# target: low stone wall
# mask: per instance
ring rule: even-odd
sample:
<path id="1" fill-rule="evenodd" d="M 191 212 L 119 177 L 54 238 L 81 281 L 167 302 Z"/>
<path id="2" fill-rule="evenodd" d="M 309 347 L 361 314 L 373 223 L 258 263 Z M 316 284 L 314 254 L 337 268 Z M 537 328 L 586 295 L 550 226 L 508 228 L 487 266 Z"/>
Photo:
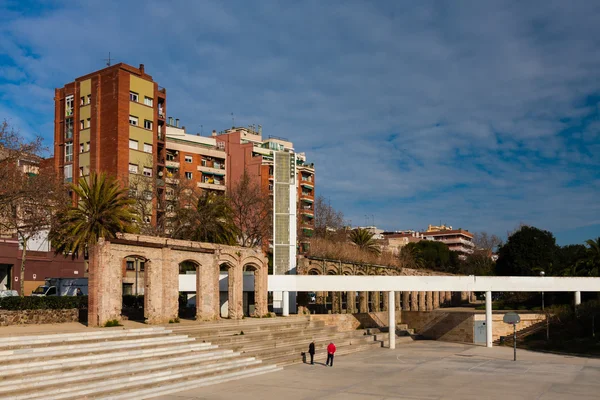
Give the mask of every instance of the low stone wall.
<path id="1" fill-rule="evenodd" d="M 340 314 L 314 314 L 310 315 L 311 321 L 324 321 L 326 326 L 337 326 L 339 331 L 346 331 L 355 330 L 361 328 L 367 328 L 388 327 L 388 312 L 372 312 L 370 313 Z M 400 324 L 400 312 L 396 312 L 396 322 Z"/>
<path id="2" fill-rule="evenodd" d="M 413 328 L 417 334 L 421 335 L 425 338 L 430 339 L 457 342 L 461 342 L 474 343 L 474 314 L 471 312 L 446 312 L 442 310 L 436 310 L 434 311 L 401 311 L 401 317 L 402 323 L 407 324 L 409 328 Z"/>
<path id="3" fill-rule="evenodd" d="M 470 311 L 463 312 L 453 311 L 435 310 L 429 312 L 407 311 L 402 311 L 401 314 L 402 323 L 408 324 L 409 327 L 415 329 L 415 332 L 428 339 L 441 340 L 445 341 L 475 343 L 475 321 L 485 321 L 485 314 L 482 310 L 474 312 Z M 512 335 L 513 331 L 512 325 L 503 323 L 504 312 L 495 312 L 492 316 L 492 337 L 494 342 L 502 336 Z M 534 324 L 545 320 L 545 315 L 541 314 L 520 314 L 521 321 L 517 326 L 517 331 L 527 328 Z"/>
<path id="4" fill-rule="evenodd" d="M 45 309 L 39 310 L 0 310 L 0 326 L 4 326 L 24 324 L 46 324 L 55 323 L 78 322 L 79 318 L 79 309 L 63 309 L 59 310 Z"/>
<path id="5" fill-rule="evenodd" d="M 503 322 L 504 313 L 492 314 L 492 335 L 493 341 L 499 340 L 501 336 L 508 336 L 513 334 L 513 326 Z M 546 318 L 545 314 L 539 314 L 535 313 L 527 314 L 522 314 L 517 311 L 521 320 L 516 327 L 517 331 L 527 328 L 537 323 L 544 321 Z M 474 315 L 474 321 L 485 321 L 485 314 L 478 313 Z"/>

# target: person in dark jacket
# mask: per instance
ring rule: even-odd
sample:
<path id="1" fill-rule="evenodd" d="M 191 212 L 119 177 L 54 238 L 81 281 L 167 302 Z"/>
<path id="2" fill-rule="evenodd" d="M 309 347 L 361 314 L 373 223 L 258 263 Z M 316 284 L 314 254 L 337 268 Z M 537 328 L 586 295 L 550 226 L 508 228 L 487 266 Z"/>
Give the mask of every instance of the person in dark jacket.
<path id="1" fill-rule="evenodd" d="M 312 341 L 309 345 L 309 351 L 308 351 L 310 355 L 310 364 L 313 365 L 314 365 L 315 346 L 315 345 L 314 341 Z"/>
<path id="2" fill-rule="evenodd" d="M 333 367 L 333 364 L 334 354 L 336 350 L 336 347 L 332 342 L 328 345 L 327 350 L 328 354 L 327 358 L 326 365 Z"/>

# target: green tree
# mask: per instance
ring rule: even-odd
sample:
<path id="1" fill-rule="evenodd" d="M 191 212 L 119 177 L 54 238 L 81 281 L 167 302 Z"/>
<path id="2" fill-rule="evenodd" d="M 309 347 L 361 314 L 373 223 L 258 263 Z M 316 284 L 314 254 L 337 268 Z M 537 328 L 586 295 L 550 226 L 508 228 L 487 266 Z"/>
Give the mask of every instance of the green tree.
<path id="1" fill-rule="evenodd" d="M 556 244 L 555 238 L 551 232 L 528 226 L 523 226 L 511 235 L 508 239 L 507 243 L 500 247 L 498 257 L 496 264 L 496 274 L 503 276 L 528 276 L 539 275 L 539 271 L 543 271 L 548 275 L 556 275 L 560 274 L 560 266 L 557 260 L 557 256 L 559 248 Z"/>
<path id="2" fill-rule="evenodd" d="M 91 173 L 89 179 L 81 178 L 78 184 L 71 184 L 70 188 L 78 196 L 78 204 L 60 211 L 50 235 L 56 253 L 71 254 L 74 258 L 91 246 L 97 243 L 99 238 L 115 238 L 117 233 L 133 233 L 138 231 L 139 217 L 132 207 L 135 201 L 127 197 L 128 189 L 123 189 L 117 180 L 104 174 Z"/>
<path id="3" fill-rule="evenodd" d="M 352 231 L 351 230 L 349 237 L 350 241 L 356 245 L 362 250 L 366 251 L 370 253 L 380 255 L 381 251 L 378 244 L 373 238 L 374 234 L 366 229 L 358 228 Z"/>
<path id="4" fill-rule="evenodd" d="M 560 272 L 556 275 L 569 276 L 579 276 L 582 274 L 584 265 L 582 263 L 587 259 L 587 250 L 585 246 L 581 244 L 575 245 L 567 245 L 559 248 L 557 254 L 557 261 Z"/>
<path id="5" fill-rule="evenodd" d="M 412 252 L 419 261 L 419 264 L 428 269 L 444 272 L 455 272 L 459 264 L 458 253 L 449 250 L 448 246 L 441 242 L 426 240 L 422 240 L 418 242 L 407 244 L 403 250 Z"/>
<path id="6" fill-rule="evenodd" d="M 233 213 L 230 205 L 227 199 L 224 195 L 218 195 L 213 193 L 205 192 L 198 199 L 195 209 L 183 208 L 177 212 L 184 214 L 176 218 L 181 223 L 175 235 L 176 238 L 190 240 L 220 244 L 235 245 L 238 234 L 237 228 L 233 221 Z"/>
<path id="7" fill-rule="evenodd" d="M 484 276 L 493 275 L 495 270 L 495 263 L 491 258 L 487 250 L 482 251 L 476 251 L 472 254 L 467 255 L 464 261 L 460 262 L 456 271 L 456 273 L 463 275 L 469 275 Z"/>
<path id="8" fill-rule="evenodd" d="M 590 239 L 586 241 L 588 248 L 586 249 L 585 268 L 587 272 L 587 275 L 594 276 L 600 276 L 600 236 L 594 240 Z"/>

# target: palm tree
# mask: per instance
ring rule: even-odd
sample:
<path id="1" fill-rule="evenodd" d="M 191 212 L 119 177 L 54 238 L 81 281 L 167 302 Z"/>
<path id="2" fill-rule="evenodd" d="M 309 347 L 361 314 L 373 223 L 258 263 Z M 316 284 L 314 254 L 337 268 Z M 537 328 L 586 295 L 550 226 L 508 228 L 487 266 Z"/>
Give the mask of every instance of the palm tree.
<path id="1" fill-rule="evenodd" d="M 183 222 L 175 237 L 182 239 L 221 244 L 235 245 L 238 232 L 234 223 L 232 210 L 226 197 L 222 195 L 217 195 L 213 193 L 205 193 L 198 199 L 196 209 L 190 210 L 185 208 L 181 210 L 182 218 L 178 218 Z"/>
<path id="2" fill-rule="evenodd" d="M 400 247 L 398 256 L 402 266 L 406 268 L 414 269 L 418 269 L 423 268 L 423 261 L 419 253 L 418 249 L 412 246 L 405 246 L 401 248 Z"/>
<path id="3" fill-rule="evenodd" d="M 89 177 L 89 181 L 82 177 L 77 184 L 71 184 L 70 188 L 78 197 L 78 202 L 76 206 L 69 207 L 58 214 L 56 223 L 51 233 L 51 239 L 56 253 L 71 254 L 75 257 L 90 246 L 96 244 L 100 238 L 114 238 L 118 232 L 133 233 L 138 231 L 139 217 L 132 207 L 135 201 L 127 197 L 127 189 L 123 189 L 115 178 L 109 177 L 105 173 L 100 174 L 92 173 Z"/>
<path id="4" fill-rule="evenodd" d="M 373 238 L 374 235 L 368 229 L 358 228 L 350 232 L 350 238 L 351 242 L 355 244 L 362 250 L 375 254 L 380 255 L 381 251 L 377 243 Z"/>

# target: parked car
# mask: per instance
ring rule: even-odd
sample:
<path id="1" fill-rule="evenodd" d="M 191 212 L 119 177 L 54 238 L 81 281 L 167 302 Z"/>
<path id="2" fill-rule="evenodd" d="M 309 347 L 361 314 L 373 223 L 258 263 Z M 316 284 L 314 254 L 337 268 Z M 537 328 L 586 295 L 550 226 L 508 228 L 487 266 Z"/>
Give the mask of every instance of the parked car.
<path id="1" fill-rule="evenodd" d="M 57 289 L 55 286 L 51 286 L 41 285 L 32 292 L 32 296 L 39 296 L 37 297 L 44 296 L 57 296 Z"/>
<path id="2" fill-rule="evenodd" d="M 19 295 L 17 291 L 15 290 L 0 290 L 0 298 L 7 297 L 18 297 Z"/>

